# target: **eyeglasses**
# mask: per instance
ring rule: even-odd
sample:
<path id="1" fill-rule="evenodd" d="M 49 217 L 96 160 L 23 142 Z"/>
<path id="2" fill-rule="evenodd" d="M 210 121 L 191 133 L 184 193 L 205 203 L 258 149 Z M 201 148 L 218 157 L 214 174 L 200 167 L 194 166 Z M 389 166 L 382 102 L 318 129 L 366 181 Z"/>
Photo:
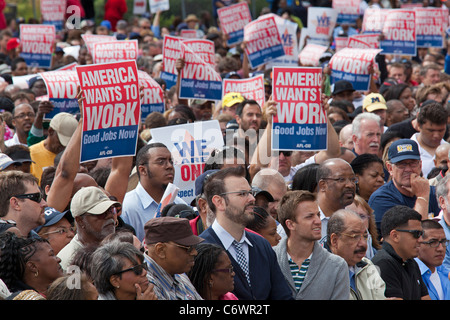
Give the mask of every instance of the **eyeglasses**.
<path id="1" fill-rule="evenodd" d="M 219 196 L 221 196 L 229 194 L 236 194 L 240 197 L 249 197 L 247 196 L 252 195 L 254 198 L 258 190 L 252 189 L 250 190 L 245 190 L 235 191 L 227 192 L 219 194 Z"/>
<path id="2" fill-rule="evenodd" d="M 337 183 L 342 184 L 346 183 L 348 181 L 353 184 L 354 184 L 358 183 L 358 179 L 356 177 L 348 178 L 338 177 L 340 178 L 321 178 L 324 180 L 331 180 L 337 182 Z"/>
<path id="3" fill-rule="evenodd" d="M 14 116 L 14 119 L 23 119 L 27 117 L 31 118 L 35 117 L 35 114 L 33 113 L 23 113 L 21 114 L 20 114 L 16 116 Z"/>
<path id="4" fill-rule="evenodd" d="M 191 253 L 195 248 L 195 246 L 186 246 L 175 243 L 169 242 L 167 243 L 175 246 L 176 246 L 185 250 L 186 250 L 187 253 Z"/>
<path id="5" fill-rule="evenodd" d="M 234 272 L 233 266 L 228 267 L 230 268 L 218 269 L 213 269 L 212 272 L 219 272 L 230 273 L 230 274 Z"/>
<path id="6" fill-rule="evenodd" d="M 28 199 L 35 202 L 39 203 L 42 201 L 43 197 L 41 193 L 39 192 L 35 193 L 33 193 L 17 195 L 12 196 L 11 198 L 13 197 L 21 199 Z"/>
<path id="7" fill-rule="evenodd" d="M 432 240 L 425 242 L 421 242 L 421 244 L 427 244 L 432 248 L 438 248 L 441 243 L 444 248 L 448 246 L 450 242 L 450 240 L 444 239 L 441 240 Z"/>
<path id="8" fill-rule="evenodd" d="M 415 239 L 419 239 L 423 234 L 424 232 L 421 230 L 413 230 L 399 229 L 395 229 L 396 231 L 401 232 L 407 232 L 412 234 L 412 235 Z"/>
<path id="9" fill-rule="evenodd" d="M 142 274 L 143 270 L 149 271 L 148 270 L 148 266 L 145 264 L 147 263 L 143 263 L 132 267 L 118 272 L 113 275 L 116 275 L 121 274 L 129 271 L 133 271 L 135 275 L 139 276 L 140 275 Z"/>
<path id="10" fill-rule="evenodd" d="M 415 169 L 419 168 L 420 164 L 420 161 L 414 161 L 406 162 L 403 161 L 393 164 L 398 168 L 402 170 L 403 170 L 408 166 L 412 168 L 413 169 Z"/>
<path id="11" fill-rule="evenodd" d="M 361 239 L 362 238 L 367 241 L 369 236 L 368 235 L 367 233 L 363 234 L 355 234 L 339 233 L 350 238 L 355 241 L 360 241 Z"/>
<path id="12" fill-rule="evenodd" d="M 279 154 L 282 154 L 286 157 L 290 157 L 292 155 L 292 151 L 279 151 Z"/>
<path id="13" fill-rule="evenodd" d="M 63 234 L 71 232 L 75 233 L 76 232 L 76 228 L 75 227 L 65 228 L 63 227 L 56 230 L 44 233 L 41 235 L 46 235 L 51 234 L 58 233 L 62 235 Z"/>

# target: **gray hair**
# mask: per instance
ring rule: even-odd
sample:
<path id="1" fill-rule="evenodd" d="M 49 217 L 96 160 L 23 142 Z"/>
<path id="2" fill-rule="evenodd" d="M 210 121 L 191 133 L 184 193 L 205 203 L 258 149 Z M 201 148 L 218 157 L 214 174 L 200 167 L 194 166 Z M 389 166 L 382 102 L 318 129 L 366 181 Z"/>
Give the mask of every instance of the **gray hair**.
<path id="1" fill-rule="evenodd" d="M 264 168 L 257 172 L 253 178 L 251 183 L 253 187 L 257 187 L 263 190 L 267 190 L 268 186 L 275 183 L 281 187 L 282 185 L 286 188 L 286 184 L 284 179 L 282 175 L 277 170 L 269 168 Z"/>
<path id="2" fill-rule="evenodd" d="M 113 293 L 115 289 L 110 282 L 110 277 L 123 269 L 126 259 L 130 260 L 134 265 L 142 263 L 144 260 L 143 254 L 135 247 L 131 243 L 114 240 L 107 243 L 96 249 L 92 256 L 91 268 L 90 272 L 95 285 L 100 295 L 101 294 L 105 294 L 109 292 Z"/>
<path id="3" fill-rule="evenodd" d="M 376 121 L 381 127 L 381 118 L 377 115 L 373 113 L 369 112 L 364 112 L 357 115 L 352 122 L 352 129 L 354 130 L 351 132 L 359 138 L 361 137 L 361 122 L 364 120 L 369 120 Z"/>
<path id="4" fill-rule="evenodd" d="M 340 209 L 333 213 L 327 224 L 327 243 L 329 247 L 331 246 L 330 239 L 330 238 L 333 233 L 335 234 L 339 234 L 345 231 L 346 227 L 345 222 L 346 218 L 351 217 L 353 216 L 359 218 L 357 219 L 361 219 L 361 218 L 358 213 L 352 210 L 348 209 Z"/>
<path id="5" fill-rule="evenodd" d="M 436 198 L 439 204 L 439 199 L 441 196 L 446 200 L 444 201 L 448 201 L 447 196 L 449 190 L 448 185 L 448 181 L 450 180 L 450 176 L 447 175 L 443 177 L 445 178 L 439 180 L 435 190 L 436 196 Z"/>

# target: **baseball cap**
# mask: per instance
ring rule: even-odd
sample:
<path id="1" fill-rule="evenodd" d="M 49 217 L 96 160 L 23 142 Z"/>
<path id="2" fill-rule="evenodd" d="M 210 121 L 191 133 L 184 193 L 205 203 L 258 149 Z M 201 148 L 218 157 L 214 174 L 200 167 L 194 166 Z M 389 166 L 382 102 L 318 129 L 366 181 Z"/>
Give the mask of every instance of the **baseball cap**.
<path id="1" fill-rule="evenodd" d="M 1 171 L 5 169 L 12 164 L 15 163 L 13 159 L 12 159 L 7 155 L 3 153 L 0 153 L 0 171 Z"/>
<path id="2" fill-rule="evenodd" d="M 353 87 L 352 83 L 346 80 L 339 80 L 333 84 L 333 90 L 332 94 L 335 95 L 342 92 L 347 91 L 355 91 L 355 89 Z"/>
<path id="3" fill-rule="evenodd" d="M 90 186 L 92 187 L 84 187 L 77 191 L 74 195 L 71 202 L 70 206 L 70 210 L 74 218 L 83 215 L 84 213 L 97 214 L 102 214 L 107 210 L 113 205 L 120 205 L 120 203 L 116 201 L 110 200 L 108 196 L 98 187 Z"/>
<path id="4" fill-rule="evenodd" d="M 14 162 L 15 163 L 19 163 L 21 164 L 25 162 L 34 162 L 31 158 L 30 153 L 28 150 L 20 148 L 21 149 L 17 148 L 9 152 L 9 156 Z"/>
<path id="5" fill-rule="evenodd" d="M 273 202 L 274 200 L 273 196 L 267 191 L 265 190 L 263 190 L 257 187 L 252 186 L 252 188 L 255 192 L 255 199 L 256 197 L 256 196 L 261 195 L 265 196 L 266 198 L 269 202 Z"/>
<path id="6" fill-rule="evenodd" d="M 400 139 L 395 141 L 391 145 L 388 150 L 388 160 L 392 163 L 396 163 L 401 161 L 410 159 L 415 160 L 421 160 L 418 144 L 414 141 L 410 139 Z"/>
<path id="7" fill-rule="evenodd" d="M 19 38 L 12 38 L 8 40 L 6 47 L 7 51 L 17 48 L 20 44 L 20 42 Z"/>
<path id="8" fill-rule="evenodd" d="M 71 224 L 73 222 L 73 218 L 69 210 L 67 210 L 63 212 L 61 212 L 51 207 L 46 207 L 44 212 L 45 214 L 45 223 L 42 225 L 34 229 L 34 231 L 38 233 L 43 227 L 51 226 L 55 224 L 61 220 L 62 218 L 66 218 Z"/>
<path id="9" fill-rule="evenodd" d="M 205 240 L 195 235 L 194 235 L 190 226 L 188 219 L 167 216 L 165 217 L 159 217 L 150 219 L 144 226 L 145 234 L 145 244 L 152 244 L 160 242 L 167 242 L 172 241 L 178 244 L 186 246 L 193 246 Z"/>
<path id="10" fill-rule="evenodd" d="M 64 112 L 60 112 L 53 117 L 50 122 L 50 127 L 56 131 L 61 144 L 66 147 L 70 139 L 77 128 L 78 122 L 74 117 L 74 116 L 68 113 Z"/>
<path id="11" fill-rule="evenodd" d="M 372 112 L 376 110 L 387 110 L 386 102 L 384 98 L 381 94 L 377 93 L 371 93 L 365 97 L 363 101 L 363 107 L 364 111 L 368 112 Z"/>
<path id="12" fill-rule="evenodd" d="M 232 107 L 234 104 L 239 103 L 240 103 L 246 99 L 242 96 L 242 94 L 235 92 L 229 92 L 223 97 L 222 102 L 222 106 L 225 107 Z"/>

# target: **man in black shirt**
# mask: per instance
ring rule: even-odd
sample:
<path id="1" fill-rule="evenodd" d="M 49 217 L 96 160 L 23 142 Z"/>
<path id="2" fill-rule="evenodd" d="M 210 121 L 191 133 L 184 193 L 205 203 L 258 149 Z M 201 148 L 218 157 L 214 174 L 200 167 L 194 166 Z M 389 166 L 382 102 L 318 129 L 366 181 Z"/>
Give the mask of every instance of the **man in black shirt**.
<path id="1" fill-rule="evenodd" d="M 419 241 L 423 233 L 421 222 L 422 216 L 415 210 L 406 206 L 394 206 L 385 213 L 382 219 L 381 226 L 381 232 L 384 240 L 382 249 L 377 252 L 371 261 L 380 268 L 381 276 L 386 284 L 385 296 L 388 298 L 394 298 L 406 300 L 430 300 L 427 288 L 422 279 L 419 267 L 414 259 L 418 254 Z"/>

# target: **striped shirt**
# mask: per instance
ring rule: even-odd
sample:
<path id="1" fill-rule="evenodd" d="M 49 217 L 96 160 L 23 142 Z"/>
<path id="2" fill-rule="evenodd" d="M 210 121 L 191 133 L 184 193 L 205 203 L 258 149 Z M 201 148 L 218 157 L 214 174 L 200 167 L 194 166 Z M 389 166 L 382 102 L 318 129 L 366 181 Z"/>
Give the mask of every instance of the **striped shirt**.
<path id="1" fill-rule="evenodd" d="M 304 260 L 300 267 L 296 264 L 288 254 L 288 260 L 292 277 L 297 291 L 299 291 L 306 276 L 311 259 L 311 256 Z"/>
<path id="2" fill-rule="evenodd" d="M 201 296 L 197 292 L 195 288 L 190 281 L 186 274 L 176 274 L 173 276 L 168 273 L 151 258 L 146 254 L 144 254 L 145 260 L 148 266 L 148 272 L 147 276 L 150 282 L 154 285 L 153 289 L 159 300 L 203 300 Z"/>

